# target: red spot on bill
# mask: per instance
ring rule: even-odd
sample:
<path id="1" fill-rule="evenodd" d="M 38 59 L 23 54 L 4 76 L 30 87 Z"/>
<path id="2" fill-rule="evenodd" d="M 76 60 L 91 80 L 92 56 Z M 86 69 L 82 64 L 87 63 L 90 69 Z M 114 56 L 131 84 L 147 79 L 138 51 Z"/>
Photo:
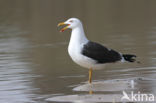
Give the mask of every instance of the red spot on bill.
<path id="1" fill-rule="evenodd" d="M 61 29 L 60 32 L 64 32 L 64 29 Z"/>

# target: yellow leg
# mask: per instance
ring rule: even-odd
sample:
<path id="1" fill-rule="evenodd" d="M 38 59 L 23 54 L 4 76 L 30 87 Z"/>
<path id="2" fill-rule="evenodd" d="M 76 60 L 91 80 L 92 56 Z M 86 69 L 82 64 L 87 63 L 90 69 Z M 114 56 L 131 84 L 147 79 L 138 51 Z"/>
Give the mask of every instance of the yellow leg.
<path id="1" fill-rule="evenodd" d="M 92 68 L 90 68 L 89 71 L 89 83 L 93 82 L 92 81 Z"/>
<path id="2" fill-rule="evenodd" d="M 91 90 L 90 89 L 89 94 L 93 94 L 93 91 Z"/>

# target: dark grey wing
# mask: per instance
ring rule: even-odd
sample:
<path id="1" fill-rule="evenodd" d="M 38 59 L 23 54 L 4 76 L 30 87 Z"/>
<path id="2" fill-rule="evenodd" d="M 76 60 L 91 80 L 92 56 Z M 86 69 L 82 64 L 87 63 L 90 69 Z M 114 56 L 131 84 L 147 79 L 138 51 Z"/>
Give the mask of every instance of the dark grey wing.
<path id="1" fill-rule="evenodd" d="M 83 46 L 83 49 L 81 53 L 84 55 L 97 61 L 97 63 L 108 63 L 115 62 L 121 60 L 121 55 L 117 52 L 111 49 L 108 49 L 102 45 L 99 44 L 94 42 L 89 41 L 88 43 Z"/>

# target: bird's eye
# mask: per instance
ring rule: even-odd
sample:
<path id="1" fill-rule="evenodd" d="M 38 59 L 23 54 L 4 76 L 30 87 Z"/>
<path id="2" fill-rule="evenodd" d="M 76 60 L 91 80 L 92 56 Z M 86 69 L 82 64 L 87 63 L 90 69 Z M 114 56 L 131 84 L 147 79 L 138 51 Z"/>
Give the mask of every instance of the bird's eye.
<path id="1" fill-rule="evenodd" d="M 72 23 L 74 21 L 72 20 L 68 21 Z"/>

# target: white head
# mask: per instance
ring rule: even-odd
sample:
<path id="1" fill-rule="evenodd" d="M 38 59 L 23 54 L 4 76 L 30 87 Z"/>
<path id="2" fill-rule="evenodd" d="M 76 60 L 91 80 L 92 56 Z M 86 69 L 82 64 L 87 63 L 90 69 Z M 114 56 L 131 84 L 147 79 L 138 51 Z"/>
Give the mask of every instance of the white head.
<path id="1" fill-rule="evenodd" d="M 82 25 L 80 20 L 76 18 L 71 18 L 66 21 L 58 24 L 58 26 L 64 25 L 68 25 L 59 31 L 62 32 L 67 29 L 69 29 L 67 28 L 73 29 Z"/>

